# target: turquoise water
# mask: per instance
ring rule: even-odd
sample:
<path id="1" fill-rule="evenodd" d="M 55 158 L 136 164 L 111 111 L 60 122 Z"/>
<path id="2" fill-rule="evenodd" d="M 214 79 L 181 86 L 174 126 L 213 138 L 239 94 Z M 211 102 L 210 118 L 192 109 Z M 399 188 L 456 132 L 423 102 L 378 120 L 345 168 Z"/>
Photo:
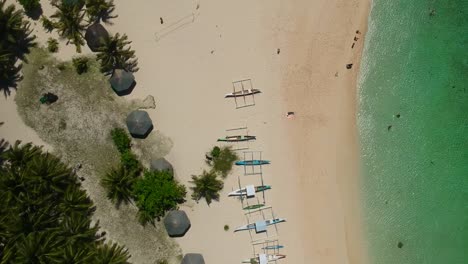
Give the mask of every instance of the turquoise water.
<path id="1" fill-rule="evenodd" d="M 421 263 L 436 264 L 468 264 L 468 0 L 427 1 L 417 0 L 374 0 L 365 47 L 359 87 L 360 99 L 359 122 L 363 168 L 363 190 L 365 202 L 365 230 L 367 234 L 371 263 L 380 264 L 417 264 Z M 434 16 L 429 14 L 435 9 Z"/>

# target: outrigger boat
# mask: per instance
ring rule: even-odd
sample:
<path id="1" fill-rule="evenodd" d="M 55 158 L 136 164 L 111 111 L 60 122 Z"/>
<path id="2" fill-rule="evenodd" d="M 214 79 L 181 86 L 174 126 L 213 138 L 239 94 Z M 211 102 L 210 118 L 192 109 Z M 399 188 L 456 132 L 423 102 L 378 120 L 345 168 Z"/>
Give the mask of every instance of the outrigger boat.
<path id="1" fill-rule="evenodd" d="M 250 263 L 267 264 L 265 263 L 276 261 L 281 259 L 286 258 L 286 255 L 278 254 L 259 254 L 259 256 L 257 257 L 243 260 L 242 263 Z"/>
<path id="2" fill-rule="evenodd" d="M 220 138 L 216 141 L 229 142 L 238 142 L 254 140 L 256 139 L 256 136 L 242 135 L 236 135 L 234 136 L 227 136 L 223 138 Z"/>
<path id="3" fill-rule="evenodd" d="M 265 206 L 265 204 L 257 204 L 253 205 L 250 205 L 243 208 L 243 210 L 252 210 L 260 208 Z"/>
<path id="4" fill-rule="evenodd" d="M 261 249 L 266 250 L 270 250 L 281 249 L 285 247 L 281 245 L 275 245 L 271 246 L 267 246 Z"/>
<path id="5" fill-rule="evenodd" d="M 236 92 L 229 93 L 225 95 L 225 98 L 232 98 L 236 97 L 247 96 L 256 94 L 261 93 L 261 91 L 257 89 L 244 89 L 240 91 L 234 91 Z"/>
<path id="6" fill-rule="evenodd" d="M 258 221 L 254 223 L 241 226 L 235 229 L 234 232 L 243 231 L 253 229 L 255 229 L 257 233 L 261 232 L 266 231 L 266 227 L 276 224 L 281 223 L 286 221 L 286 219 L 282 218 L 273 218 L 275 219 L 270 219 L 266 220 Z"/>
<path id="7" fill-rule="evenodd" d="M 271 186 L 269 185 L 265 185 L 257 186 L 249 185 L 244 188 L 239 189 L 229 193 L 228 196 L 246 196 L 248 197 L 255 196 L 255 193 L 265 191 L 271 189 Z"/>
<path id="8" fill-rule="evenodd" d="M 239 161 L 235 162 L 236 165 L 241 166 L 248 166 L 261 165 L 270 164 L 270 161 L 266 160 L 242 160 L 244 161 Z"/>

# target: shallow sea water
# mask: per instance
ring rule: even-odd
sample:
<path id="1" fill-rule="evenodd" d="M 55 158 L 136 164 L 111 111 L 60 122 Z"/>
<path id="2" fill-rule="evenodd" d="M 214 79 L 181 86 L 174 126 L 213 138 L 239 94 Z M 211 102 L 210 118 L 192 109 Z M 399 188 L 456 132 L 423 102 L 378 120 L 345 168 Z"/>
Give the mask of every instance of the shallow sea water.
<path id="1" fill-rule="evenodd" d="M 468 0 L 429 1 L 425 0 L 374 0 L 369 23 L 359 84 L 359 109 L 358 118 L 361 144 L 363 188 L 365 215 L 365 227 L 372 264 L 413 264 L 424 263 L 468 264 Z"/>

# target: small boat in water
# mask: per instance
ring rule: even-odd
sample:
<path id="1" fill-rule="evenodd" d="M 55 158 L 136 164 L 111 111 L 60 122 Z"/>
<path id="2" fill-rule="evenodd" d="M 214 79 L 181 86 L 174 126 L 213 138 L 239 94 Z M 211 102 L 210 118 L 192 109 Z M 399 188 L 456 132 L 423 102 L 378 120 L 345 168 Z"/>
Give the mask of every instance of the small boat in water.
<path id="1" fill-rule="evenodd" d="M 281 259 L 286 258 L 286 255 L 278 254 L 259 254 L 258 257 L 247 259 L 243 260 L 242 263 L 252 263 L 265 264 L 267 263 L 276 261 Z"/>
<path id="2" fill-rule="evenodd" d="M 239 189 L 229 193 L 228 196 L 253 196 L 256 194 L 254 193 L 265 191 L 271 189 L 271 186 L 267 185 L 256 186 L 250 185 L 243 188 Z"/>
<path id="3" fill-rule="evenodd" d="M 270 161 L 266 160 L 242 160 L 244 161 L 239 161 L 235 162 L 236 165 L 241 166 L 248 166 L 261 165 L 270 164 Z"/>
<path id="4" fill-rule="evenodd" d="M 227 136 L 223 138 L 220 138 L 216 141 L 221 142 L 238 142 L 254 140 L 256 139 L 256 136 L 242 135 L 237 135 L 235 136 Z"/>
<path id="5" fill-rule="evenodd" d="M 231 98 L 236 97 L 247 96 L 256 94 L 261 93 L 261 91 L 257 89 L 248 89 L 244 90 L 244 89 L 240 91 L 234 91 L 236 92 L 229 93 L 225 95 L 225 98 Z"/>
<path id="6" fill-rule="evenodd" d="M 282 218 L 273 218 L 275 219 L 270 219 L 262 221 L 258 221 L 254 223 L 249 224 L 242 226 L 239 227 L 234 230 L 234 232 L 243 231 L 253 229 L 255 229 L 257 233 L 260 232 L 266 231 L 266 227 L 276 224 L 284 222 L 286 222 L 286 219 Z"/>

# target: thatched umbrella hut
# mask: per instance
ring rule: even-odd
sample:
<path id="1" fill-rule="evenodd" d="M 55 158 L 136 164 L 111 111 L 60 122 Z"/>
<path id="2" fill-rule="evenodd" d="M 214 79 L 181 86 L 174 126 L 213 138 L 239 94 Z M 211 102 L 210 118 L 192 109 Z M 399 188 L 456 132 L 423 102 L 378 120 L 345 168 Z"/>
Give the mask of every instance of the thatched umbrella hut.
<path id="1" fill-rule="evenodd" d="M 110 77 L 109 82 L 112 88 L 116 93 L 118 96 L 127 95 L 131 93 L 136 84 L 134 75 L 130 72 L 126 71 L 122 69 L 116 69 L 115 71 L 114 69 L 112 76 Z"/>
<path id="2" fill-rule="evenodd" d="M 167 232 L 170 237 L 180 237 L 184 236 L 186 232 L 187 232 L 191 225 L 190 221 L 188 217 L 184 211 L 180 210 L 176 210 L 174 211 L 170 211 L 166 216 L 164 220 L 164 224 Z"/>
<path id="3" fill-rule="evenodd" d="M 205 263 L 204 259 L 202 255 L 197 253 L 189 253 L 184 256 L 184 257 L 181 264 L 205 264 Z"/>
<path id="4" fill-rule="evenodd" d="M 173 168 L 171 164 L 165 159 L 163 158 L 159 158 L 161 159 L 154 159 L 150 161 L 150 170 L 155 171 L 163 171 L 167 170 L 173 173 Z"/>
<path id="5" fill-rule="evenodd" d="M 146 138 L 153 128 L 153 124 L 151 119 L 146 111 L 136 110 L 137 111 L 132 111 L 127 117 L 126 122 L 128 130 L 132 137 L 137 138 Z"/>
<path id="6" fill-rule="evenodd" d="M 95 23 L 93 24 L 87 28 L 85 35 L 85 39 L 89 47 L 93 52 L 97 52 L 100 47 L 102 47 L 105 42 L 109 37 L 109 34 L 105 28 L 99 23 Z"/>

